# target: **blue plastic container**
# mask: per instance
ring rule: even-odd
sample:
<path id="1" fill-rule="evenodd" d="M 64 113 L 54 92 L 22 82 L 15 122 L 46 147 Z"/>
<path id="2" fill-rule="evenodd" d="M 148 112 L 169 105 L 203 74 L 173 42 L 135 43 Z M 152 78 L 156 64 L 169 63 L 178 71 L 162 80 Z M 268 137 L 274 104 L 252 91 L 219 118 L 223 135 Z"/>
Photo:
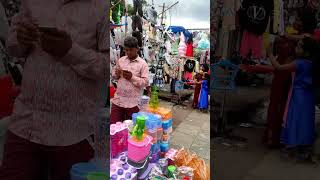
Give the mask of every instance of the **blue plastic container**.
<path id="1" fill-rule="evenodd" d="M 139 114 L 140 113 L 133 113 L 132 116 L 132 120 L 135 125 L 136 121 L 136 120 Z"/>
<path id="2" fill-rule="evenodd" d="M 137 112 L 139 113 L 135 113 L 132 115 L 132 119 L 135 125 L 136 121 L 136 120 L 138 116 L 142 116 L 145 117 L 146 122 L 147 122 L 150 116 L 150 113 L 142 112 Z"/>
<path id="3" fill-rule="evenodd" d="M 98 170 L 98 169 L 94 163 L 79 163 L 74 165 L 73 165 L 70 171 L 71 180 L 87 180 L 87 176 L 92 172 L 97 172 Z"/>
<path id="4" fill-rule="evenodd" d="M 150 130 L 156 131 L 159 125 L 160 122 L 161 124 L 161 120 L 159 119 L 160 118 L 152 114 L 150 114 L 148 120 L 146 122 L 146 127 L 149 131 Z"/>
<path id="5" fill-rule="evenodd" d="M 165 121 L 162 122 L 162 125 L 163 131 L 168 131 L 171 127 L 172 129 L 172 119 Z"/>
<path id="6" fill-rule="evenodd" d="M 161 143 L 160 146 L 160 151 L 163 152 L 168 152 L 170 145 L 169 147 L 169 143 Z"/>

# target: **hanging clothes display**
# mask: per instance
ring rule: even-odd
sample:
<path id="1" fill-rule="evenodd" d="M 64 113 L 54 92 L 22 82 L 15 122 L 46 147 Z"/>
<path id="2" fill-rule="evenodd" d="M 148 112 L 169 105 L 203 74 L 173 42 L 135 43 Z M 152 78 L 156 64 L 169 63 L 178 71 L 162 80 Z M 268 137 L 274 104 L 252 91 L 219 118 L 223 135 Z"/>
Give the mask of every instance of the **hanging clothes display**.
<path id="1" fill-rule="evenodd" d="M 178 62 L 179 68 L 178 78 L 181 82 L 183 73 L 184 68 L 184 64 L 185 60 L 184 58 L 179 58 L 179 64 Z"/>
<path id="2" fill-rule="evenodd" d="M 269 24 L 269 26 L 271 25 L 270 30 L 271 30 L 272 33 L 277 34 L 278 32 L 279 23 L 280 19 L 280 0 L 273 0 L 274 4 L 273 14 L 270 16 L 272 17 L 270 21 L 271 24 Z"/>
<path id="3" fill-rule="evenodd" d="M 262 58 L 263 38 L 261 35 L 256 35 L 250 32 L 246 31 L 244 31 L 242 38 L 240 50 L 240 55 L 243 57 L 247 57 L 251 51 L 252 55 L 252 58 L 257 59 L 258 59 Z"/>
<path id="4" fill-rule="evenodd" d="M 200 65 L 206 64 L 206 60 L 207 50 L 201 50 L 200 61 Z"/>
<path id="5" fill-rule="evenodd" d="M 121 19 L 121 24 L 124 26 L 121 26 L 121 29 L 124 33 L 126 30 L 127 27 L 127 33 L 130 34 L 132 33 L 132 25 L 133 21 L 132 23 L 132 18 L 128 16 L 123 16 Z"/>
<path id="6" fill-rule="evenodd" d="M 198 48 L 204 50 L 209 49 L 210 47 L 210 42 L 207 35 L 204 33 L 202 33 L 201 38 L 201 39 L 198 44 Z"/>
<path id="7" fill-rule="evenodd" d="M 185 56 L 186 54 L 186 49 L 187 47 L 185 41 L 185 37 L 183 33 L 181 33 L 180 37 L 180 41 L 178 51 L 180 56 Z"/>
<path id="8" fill-rule="evenodd" d="M 274 0 L 274 6 L 273 15 L 271 20 L 272 26 L 271 32 L 274 34 L 284 35 L 285 30 L 284 9 L 284 5 L 283 0 Z"/>
<path id="9" fill-rule="evenodd" d="M 191 73 L 194 72 L 195 66 L 196 66 L 196 62 L 193 60 L 188 59 L 188 61 L 187 59 L 184 66 L 184 70 Z"/>
<path id="10" fill-rule="evenodd" d="M 197 73 L 201 72 L 200 71 L 200 68 L 199 61 L 195 61 L 196 63 L 196 67 L 194 68 L 194 72 Z"/>
<path id="11" fill-rule="evenodd" d="M 304 1 L 306 0 L 287 0 L 287 5 L 289 9 L 294 8 L 299 8 L 304 6 Z"/>
<path id="12" fill-rule="evenodd" d="M 225 1 L 223 0 L 215 0 L 213 1 L 209 1 L 211 2 L 210 5 L 212 8 L 210 16 L 210 20 L 211 34 L 210 32 L 211 47 L 209 47 L 213 50 L 217 50 L 215 49 L 218 41 L 218 29 L 220 21 L 220 17 L 222 16 L 222 9 L 224 5 Z"/>
<path id="13" fill-rule="evenodd" d="M 125 36 L 125 32 L 120 29 L 122 28 L 117 28 L 115 29 L 114 30 L 115 36 L 115 40 L 114 40 L 116 45 L 123 46 Z"/>
<path id="14" fill-rule="evenodd" d="M 110 34 L 110 46 L 112 49 L 116 49 L 115 43 L 111 33 Z"/>
<path id="15" fill-rule="evenodd" d="M 167 53 L 170 54 L 172 51 L 172 46 L 170 40 L 166 40 L 165 45 Z"/>
<path id="16" fill-rule="evenodd" d="M 236 30 L 236 15 L 241 6 L 241 1 L 237 0 L 228 0 L 230 1 L 225 1 L 224 4 L 222 12 L 222 23 L 221 32 L 219 35 L 219 46 L 218 44 L 216 53 L 224 58 L 225 58 L 229 57 L 230 53 L 229 55 L 230 46 L 232 46 L 232 44 L 229 44 L 231 38 L 230 36 L 233 31 Z"/>
<path id="17" fill-rule="evenodd" d="M 193 57 L 193 43 L 192 42 L 187 44 L 186 52 L 186 56 L 189 57 Z"/>
<path id="18" fill-rule="evenodd" d="M 138 16 L 143 17 L 142 1 L 143 0 L 133 0 L 133 9 L 134 7 L 133 11 L 135 15 L 140 15 Z"/>
<path id="19" fill-rule="evenodd" d="M 158 24 L 157 23 L 157 17 L 158 17 L 157 13 L 154 8 L 155 7 L 152 7 L 148 8 L 145 14 L 146 19 L 154 25 Z"/>
<path id="20" fill-rule="evenodd" d="M 141 34 L 143 31 L 143 27 L 142 29 L 143 23 L 142 18 L 140 16 L 136 15 L 137 16 L 133 16 L 132 19 L 132 31 L 136 31 L 138 30 Z"/>
<path id="21" fill-rule="evenodd" d="M 173 55 L 177 55 L 178 54 L 179 42 L 179 38 L 177 38 L 174 43 L 173 43 L 171 47 L 172 47 L 172 53 Z"/>
<path id="22" fill-rule="evenodd" d="M 239 15 L 240 15 L 240 23 L 244 29 L 248 31 L 257 35 L 262 35 L 266 30 L 271 13 L 273 10 L 273 0 L 271 3 L 270 0 L 243 0 Z"/>

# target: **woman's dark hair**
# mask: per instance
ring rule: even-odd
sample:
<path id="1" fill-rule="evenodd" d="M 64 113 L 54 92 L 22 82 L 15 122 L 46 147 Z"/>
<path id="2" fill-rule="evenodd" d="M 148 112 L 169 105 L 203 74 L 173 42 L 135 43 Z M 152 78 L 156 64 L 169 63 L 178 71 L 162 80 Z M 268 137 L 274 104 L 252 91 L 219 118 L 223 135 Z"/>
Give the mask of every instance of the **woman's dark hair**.
<path id="1" fill-rule="evenodd" d="M 273 44 L 273 54 L 276 55 L 280 55 L 278 56 L 283 58 L 279 59 L 281 61 L 285 61 L 287 57 L 294 56 L 295 54 L 295 49 L 296 43 L 293 41 L 292 41 L 285 37 L 281 36 L 281 37 L 276 38 Z M 284 63 L 286 62 L 281 62 Z"/>
<path id="2" fill-rule="evenodd" d="M 201 65 L 203 66 L 204 70 L 204 72 L 209 72 L 209 66 L 206 64 Z"/>
<path id="3" fill-rule="evenodd" d="M 302 48 L 307 57 L 304 58 L 307 58 L 309 60 L 315 61 L 314 60 L 318 59 L 318 52 L 319 48 L 318 48 L 319 46 L 317 42 L 317 41 L 310 37 L 306 37 L 302 39 L 302 40 L 303 43 Z"/>
<path id="4" fill-rule="evenodd" d="M 127 48 L 138 48 L 138 42 L 137 38 L 130 36 L 128 37 L 126 37 L 124 41 L 124 47 Z"/>
<path id="5" fill-rule="evenodd" d="M 302 29 L 303 33 L 308 33 L 313 34 L 315 29 L 316 29 L 317 25 L 316 13 L 315 13 L 313 9 L 305 7 L 297 10 L 297 14 L 302 23 Z"/>
<path id="6" fill-rule="evenodd" d="M 136 38 L 138 41 L 138 46 L 141 47 L 143 46 L 142 38 L 143 40 L 142 34 L 138 31 L 133 31 L 132 34 L 132 36 Z"/>

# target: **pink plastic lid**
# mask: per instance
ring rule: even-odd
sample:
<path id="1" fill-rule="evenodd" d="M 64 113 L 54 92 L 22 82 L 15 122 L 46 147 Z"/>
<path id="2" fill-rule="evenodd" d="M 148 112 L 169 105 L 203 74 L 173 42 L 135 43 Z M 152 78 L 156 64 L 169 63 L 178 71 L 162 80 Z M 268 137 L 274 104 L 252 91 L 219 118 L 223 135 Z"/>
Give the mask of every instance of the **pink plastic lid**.
<path id="1" fill-rule="evenodd" d="M 133 144 L 135 146 L 141 147 L 145 146 L 149 146 L 147 145 L 151 144 L 153 138 L 152 137 L 148 135 L 144 135 L 144 137 L 143 141 L 137 141 L 133 138 L 129 138 L 128 141 L 128 143 Z"/>
<path id="2" fill-rule="evenodd" d="M 117 124 L 111 124 L 110 127 L 110 135 L 114 135 L 118 132 L 122 131 L 128 128 L 126 124 L 119 122 L 115 123 Z"/>

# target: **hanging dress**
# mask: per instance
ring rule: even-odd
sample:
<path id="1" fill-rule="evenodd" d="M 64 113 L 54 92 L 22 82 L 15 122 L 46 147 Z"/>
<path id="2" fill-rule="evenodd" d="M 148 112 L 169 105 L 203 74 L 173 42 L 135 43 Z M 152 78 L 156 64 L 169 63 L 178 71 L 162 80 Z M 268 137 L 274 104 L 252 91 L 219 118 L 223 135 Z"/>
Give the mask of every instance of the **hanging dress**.
<path id="1" fill-rule="evenodd" d="M 193 57 L 193 43 L 189 43 L 187 44 L 186 55 L 188 57 Z"/>
<path id="2" fill-rule="evenodd" d="M 207 109 L 208 109 L 208 103 L 209 105 L 208 98 L 208 92 L 209 94 L 208 89 L 209 89 L 208 85 L 208 81 L 207 80 L 203 80 L 201 85 L 201 89 L 199 97 L 198 108 L 202 110 Z"/>

